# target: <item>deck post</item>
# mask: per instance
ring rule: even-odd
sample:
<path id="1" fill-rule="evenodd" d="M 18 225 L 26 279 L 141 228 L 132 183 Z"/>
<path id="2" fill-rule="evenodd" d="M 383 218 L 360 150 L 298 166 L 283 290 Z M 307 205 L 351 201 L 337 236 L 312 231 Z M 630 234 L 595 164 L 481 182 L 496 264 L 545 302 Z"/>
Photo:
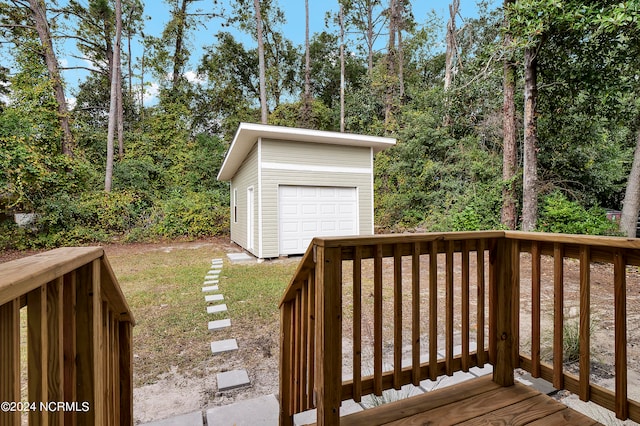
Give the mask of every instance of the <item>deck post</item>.
<path id="1" fill-rule="evenodd" d="M 280 329 L 280 376 L 279 397 L 280 399 L 279 426 L 293 426 L 293 421 L 291 395 L 292 390 L 291 383 L 291 369 L 292 355 L 290 351 L 292 337 L 290 331 L 290 327 L 292 320 L 292 307 L 291 302 L 284 302 L 280 308 L 281 318 Z"/>
<path id="2" fill-rule="evenodd" d="M 340 415 L 342 375 L 342 291 L 341 281 L 342 271 L 341 249 L 337 247 L 326 247 L 318 244 L 316 263 L 316 334 L 317 344 L 315 369 L 316 385 L 317 425 L 340 425 Z"/>
<path id="3" fill-rule="evenodd" d="M 496 298 L 494 306 L 495 311 L 494 330 L 493 334 L 495 341 L 495 353 L 493 377 L 493 381 L 502 386 L 510 386 L 514 384 L 514 352 L 518 345 L 514 340 L 517 335 L 514 331 L 513 305 L 517 274 L 515 269 L 517 254 L 517 245 L 512 241 L 506 238 L 502 238 L 497 240 L 490 256 L 490 266 L 494 272 L 490 275 L 495 282 L 491 283 L 495 293 Z"/>

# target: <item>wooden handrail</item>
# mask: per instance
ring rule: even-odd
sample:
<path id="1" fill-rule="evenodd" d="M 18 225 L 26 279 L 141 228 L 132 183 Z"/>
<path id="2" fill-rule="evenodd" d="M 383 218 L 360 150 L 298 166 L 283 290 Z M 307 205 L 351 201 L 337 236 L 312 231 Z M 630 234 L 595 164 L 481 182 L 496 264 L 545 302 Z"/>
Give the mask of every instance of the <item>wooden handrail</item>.
<path id="1" fill-rule="evenodd" d="M 0 401 L 10 404 L 0 414 L 0 425 L 21 425 L 22 411 L 28 411 L 29 424 L 93 424 L 98 425 L 133 424 L 132 339 L 133 316 L 102 248 L 86 247 L 82 248 L 61 248 L 10 262 L 0 264 Z M 21 366 L 21 319 L 26 316 L 28 355 L 26 365 Z M 21 372 L 25 368 L 27 372 L 26 383 L 22 383 Z M 27 389 L 27 399 L 20 393 L 24 384 Z"/>
<path id="2" fill-rule="evenodd" d="M 502 231 L 482 231 L 315 239 L 309 247 L 281 301 L 280 425 L 292 425 L 293 414 L 317 407 L 318 424 L 339 424 L 340 401 L 352 398 L 356 400 L 369 393 L 381 394 L 383 390 L 451 374 L 490 362 L 494 366 L 493 381 L 505 386 L 513 384 L 513 369 L 519 367 L 580 395 L 583 400 L 589 400 L 615 411 L 618 418 L 640 420 L 640 404 L 627 398 L 626 309 L 625 269 L 627 265 L 640 265 L 640 240 L 610 237 L 599 237 Z M 554 364 L 550 366 L 540 362 L 541 281 L 540 260 L 543 255 L 554 258 L 553 284 L 556 294 L 562 294 L 564 286 L 563 267 L 565 257 L 580 260 L 580 313 L 581 353 L 579 378 L 564 372 L 562 367 L 563 297 L 556 297 L 554 304 Z M 611 392 L 589 383 L 589 361 L 590 265 L 596 261 L 613 264 L 612 291 L 615 296 L 615 330 L 616 390 Z M 531 254 L 532 317 L 531 356 L 520 354 L 520 293 L 523 287 L 521 253 Z M 411 323 L 411 361 L 404 361 L 403 321 Z M 352 380 L 342 380 L 342 365 L 351 365 Z M 392 366 L 385 368 L 383 347 L 390 347 Z M 454 353 L 454 332 L 460 335 L 460 353 Z M 369 339 L 363 337 L 363 320 L 371 326 Z M 475 316 L 471 315 L 469 301 L 473 297 L 477 305 Z M 364 360 L 364 346 L 373 347 L 370 359 Z M 470 273 L 470 262 L 475 262 L 478 273 L 473 277 Z M 461 269 L 461 279 L 454 282 L 454 267 Z M 454 309 L 454 294 L 460 301 L 460 311 Z M 343 342 L 351 341 L 353 346 L 343 348 Z M 351 359 L 343 359 L 343 352 L 350 353 Z M 425 320 L 429 326 L 420 329 Z M 471 351 L 471 342 L 478 348 Z M 350 332 L 343 337 L 343 329 Z"/>

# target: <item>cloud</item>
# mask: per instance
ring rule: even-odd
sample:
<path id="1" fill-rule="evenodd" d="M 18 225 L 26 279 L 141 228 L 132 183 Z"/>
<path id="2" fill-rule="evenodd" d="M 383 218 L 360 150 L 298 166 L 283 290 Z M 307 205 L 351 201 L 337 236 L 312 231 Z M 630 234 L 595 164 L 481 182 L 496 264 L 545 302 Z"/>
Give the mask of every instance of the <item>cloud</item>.
<path id="1" fill-rule="evenodd" d="M 193 71 L 187 71 L 185 74 L 186 79 L 191 83 L 202 84 L 206 81 L 200 77 L 199 77 L 197 73 Z"/>

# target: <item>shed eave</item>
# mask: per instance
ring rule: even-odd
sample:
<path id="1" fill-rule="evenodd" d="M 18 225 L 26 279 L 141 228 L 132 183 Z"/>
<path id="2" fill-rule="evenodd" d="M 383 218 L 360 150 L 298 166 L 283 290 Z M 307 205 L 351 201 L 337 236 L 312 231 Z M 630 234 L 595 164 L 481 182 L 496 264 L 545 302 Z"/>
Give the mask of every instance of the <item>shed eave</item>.
<path id="1" fill-rule="evenodd" d="M 231 180 L 248 154 L 256 143 L 258 138 L 315 143 L 365 147 L 372 148 L 375 154 L 396 144 L 396 140 L 392 138 L 345 133 L 278 126 L 250 123 L 240 123 L 240 124 L 217 177 L 218 181 L 227 181 Z"/>

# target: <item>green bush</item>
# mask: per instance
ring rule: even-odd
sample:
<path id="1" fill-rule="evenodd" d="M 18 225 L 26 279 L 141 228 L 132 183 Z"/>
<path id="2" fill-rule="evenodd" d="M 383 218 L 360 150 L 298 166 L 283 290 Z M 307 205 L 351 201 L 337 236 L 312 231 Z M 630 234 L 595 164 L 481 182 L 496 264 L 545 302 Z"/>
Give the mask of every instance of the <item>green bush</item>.
<path id="1" fill-rule="evenodd" d="M 226 234 L 228 229 L 229 217 L 228 203 L 218 191 L 197 192 L 175 191 L 166 200 L 162 200 L 154 206 L 149 219 L 151 230 L 151 234 L 167 238 L 172 238 L 181 236 L 196 237 L 219 235 Z"/>
<path id="2" fill-rule="evenodd" d="M 568 200 L 565 195 L 560 192 L 554 192 L 544 197 L 538 222 L 539 231 L 548 232 L 574 234 L 605 235 L 615 235 L 619 234 L 616 224 L 606 218 L 606 212 L 604 209 L 595 207 L 587 210 L 577 202 Z"/>

